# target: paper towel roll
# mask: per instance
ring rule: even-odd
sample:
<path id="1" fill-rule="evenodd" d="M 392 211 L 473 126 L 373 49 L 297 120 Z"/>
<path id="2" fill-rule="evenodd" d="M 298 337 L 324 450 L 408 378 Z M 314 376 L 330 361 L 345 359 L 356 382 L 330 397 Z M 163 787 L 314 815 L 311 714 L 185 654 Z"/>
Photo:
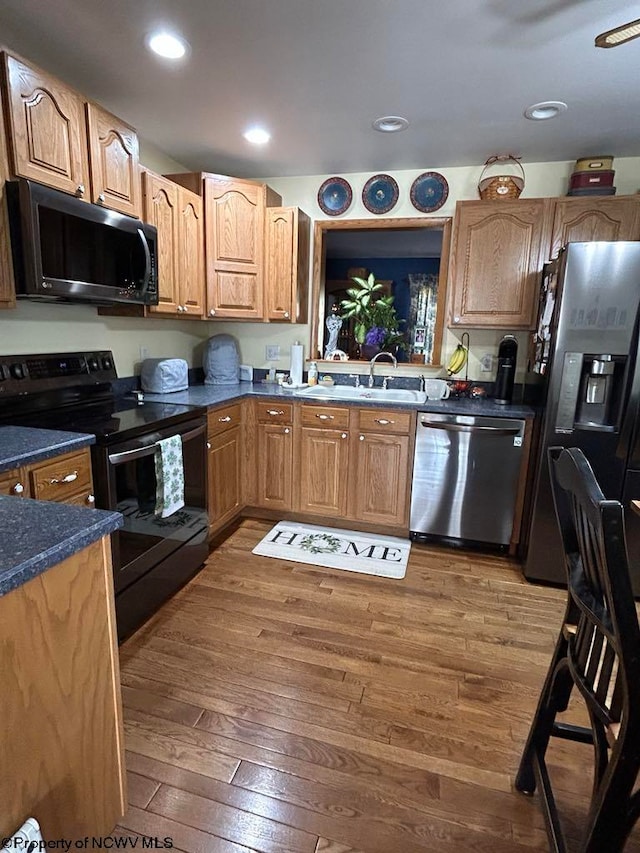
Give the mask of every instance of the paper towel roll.
<path id="1" fill-rule="evenodd" d="M 292 385 L 301 385 L 303 381 L 304 353 L 304 345 L 296 343 L 290 347 L 290 376 Z"/>

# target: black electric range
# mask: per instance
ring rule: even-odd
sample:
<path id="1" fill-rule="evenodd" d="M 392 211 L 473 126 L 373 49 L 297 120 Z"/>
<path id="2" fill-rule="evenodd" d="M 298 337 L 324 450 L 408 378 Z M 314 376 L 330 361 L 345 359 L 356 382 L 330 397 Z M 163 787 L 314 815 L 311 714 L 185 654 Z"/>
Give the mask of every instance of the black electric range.
<path id="1" fill-rule="evenodd" d="M 120 398 L 113 391 L 118 376 L 111 351 L 94 351 L 37 355 L 0 356 L 0 423 L 91 434 L 97 439 L 91 450 L 96 507 L 122 512 L 125 526 L 111 536 L 118 633 L 121 640 L 128 636 L 201 567 L 208 554 L 206 408 L 138 399 L 138 392 Z M 184 505 L 166 518 L 156 514 L 156 462 L 161 440 L 177 435 L 181 437 L 184 480 Z"/>

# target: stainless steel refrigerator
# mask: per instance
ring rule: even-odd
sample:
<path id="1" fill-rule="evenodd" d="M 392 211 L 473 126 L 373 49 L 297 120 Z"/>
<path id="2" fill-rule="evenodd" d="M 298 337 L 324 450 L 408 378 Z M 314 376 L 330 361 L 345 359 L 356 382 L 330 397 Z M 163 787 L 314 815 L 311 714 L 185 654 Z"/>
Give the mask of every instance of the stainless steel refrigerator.
<path id="1" fill-rule="evenodd" d="M 546 266 L 540 294 L 538 319 L 530 360 L 532 370 L 542 378 L 544 410 L 535 462 L 535 480 L 524 573 L 527 578 L 564 585 L 565 574 L 551 491 L 547 455 L 549 446 L 579 447 L 584 451 L 607 498 L 621 500 L 625 506 L 627 537 L 635 596 L 640 595 L 640 518 L 629 509 L 629 500 L 640 497 L 640 437 L 639 433 L 640 371 L 638 344 L 640 293 L 640 242 L 593 242 L 567 244 L 556 261 Z"/>

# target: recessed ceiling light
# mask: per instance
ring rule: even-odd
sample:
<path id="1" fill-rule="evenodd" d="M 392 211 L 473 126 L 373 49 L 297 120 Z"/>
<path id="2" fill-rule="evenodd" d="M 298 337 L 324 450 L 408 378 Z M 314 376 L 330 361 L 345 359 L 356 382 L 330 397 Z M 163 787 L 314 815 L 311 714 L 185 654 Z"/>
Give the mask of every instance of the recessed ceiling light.
<path id="1" fill-rule="evenodd" d="M 155 53 L 163 58 L 174 59 L 179 59 L 185 56 L 188 45 L 183 39 L 166 31 L 150 34 L 147 40 L 148 47 Z"/>
<path id="2" fill-rule="evenodd" d="M 601 34 L 595 38 L 595 46 L 605 48 L 613 47 L 638 37 L 640 36 L 640 19 L 628 23 Z"/>
<path id="3" fill-rule="evenodd" d="M 527 119 L 539 121 L 554 118 L 561 113 L 565 112 L 568 108 L 566 103 L 558 101 L 547 101 L 534 104 L 525 109 L 524 115 Z"/>
<path id="4" fill-rule="evenodd" d="M 263 145 L 269 142 L 271 136 L 269 132 L 262 128 L 258 127 L 254 127 L 246 131 L 243 135 L 246 140 L 255 145 Z"/>
<path id="5" fill-rule="evenodd" d="M 397 132 L 404 130 L 409 126 L 409 122 L 406 118 L 398 116 L 384 116 L 373 121 L 372 125 L 375 130 L 388 133 Z"/>

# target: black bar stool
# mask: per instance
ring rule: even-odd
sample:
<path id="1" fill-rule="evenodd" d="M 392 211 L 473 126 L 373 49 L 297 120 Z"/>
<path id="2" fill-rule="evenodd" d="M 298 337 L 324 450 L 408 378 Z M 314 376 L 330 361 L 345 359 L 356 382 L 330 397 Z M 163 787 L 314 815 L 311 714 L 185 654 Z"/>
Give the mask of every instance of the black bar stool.
<path id="1" fill-rule="evenodd" d="M 552 852 L 566 853 L 567 848 L 545 758 L 551 736 L 593 745 L 594 779 L 591 800 L 578 853 L 619 853 L 640 813 L 640 791 L 634 792 L 640 764 L 640 632 L 629 575 L 622 504 L 605 499 L 586 458 L 580 449 L 549 448 L 549 460 L 555 507 L 563 543 L 568 582 L 568 597 L 564 621 L 545 680 L 515 782 L 517 789 L 531 795 L 539 785 Z M 583 728 L 556 721 L 556 716 L 566 710 L 574 687 L 585 701 L 591 726 Z"/>

